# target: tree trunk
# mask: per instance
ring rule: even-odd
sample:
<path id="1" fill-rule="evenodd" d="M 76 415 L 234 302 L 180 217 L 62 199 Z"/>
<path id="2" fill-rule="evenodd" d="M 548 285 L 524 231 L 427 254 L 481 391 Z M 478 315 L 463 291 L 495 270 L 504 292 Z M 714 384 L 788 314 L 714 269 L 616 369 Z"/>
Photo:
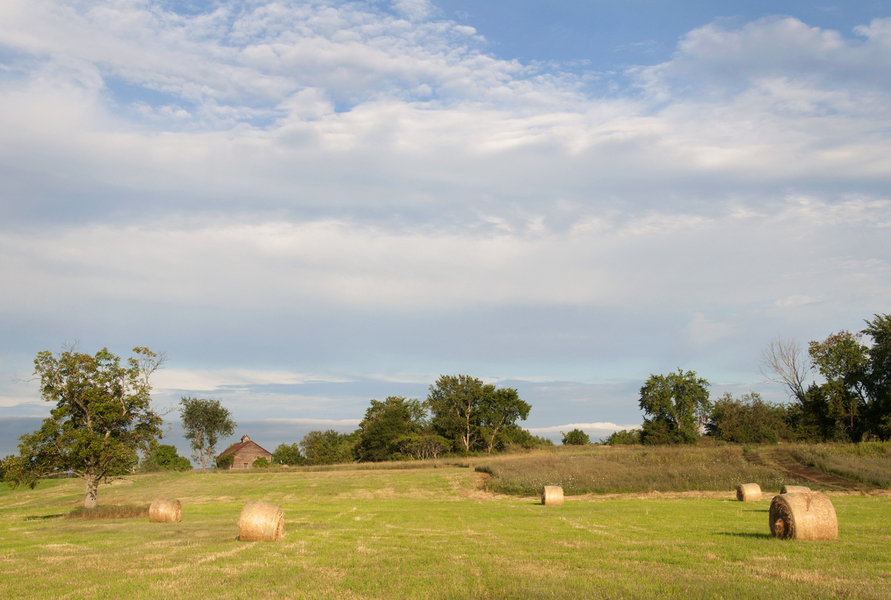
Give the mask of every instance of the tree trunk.
<path id="1" fill-rule="evenodd" d="M 98 477 L 88 474 L 84 476 L 85 482 L 85 498 L 84 505 L 85 509 L 92 509 L 96 507 L 97 503 L 98 483 Z"/>

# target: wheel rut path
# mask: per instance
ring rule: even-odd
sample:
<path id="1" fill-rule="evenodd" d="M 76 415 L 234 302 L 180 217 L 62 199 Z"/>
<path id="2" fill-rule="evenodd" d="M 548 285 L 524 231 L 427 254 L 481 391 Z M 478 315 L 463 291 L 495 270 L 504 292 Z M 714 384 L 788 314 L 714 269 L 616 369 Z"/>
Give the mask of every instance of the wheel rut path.
<path id="1" fill-rule="evenodd" d="M 777 469 L 787 477 L 805 483 L 814 483 L 827 490 L 848 491 L 864 491 L 870 489 L 869 486 L 833 475 L 803 464 L 797 461 L 789 450 L 781 448 L 772 448 L 744 452 L 744 456 L 750 463 Z"/>

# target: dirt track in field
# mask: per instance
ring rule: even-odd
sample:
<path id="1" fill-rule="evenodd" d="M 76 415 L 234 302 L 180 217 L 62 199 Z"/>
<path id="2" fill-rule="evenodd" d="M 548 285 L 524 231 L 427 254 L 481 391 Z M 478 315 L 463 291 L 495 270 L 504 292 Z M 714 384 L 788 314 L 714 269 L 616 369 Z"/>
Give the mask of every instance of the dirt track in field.
<path id="1" fill-rule="evenodd" d="M 818 484 L 819 489 L 845 491 L 865 491 L 871 489 L 869 486 L 826 473 L 798 462 L 786 448 L 764 448 L 756 451 L 749 451 L 744 453 L 745 458 L 752 463 L 777 469 L 785 474 L 789 478 L 805 483 Z"/>

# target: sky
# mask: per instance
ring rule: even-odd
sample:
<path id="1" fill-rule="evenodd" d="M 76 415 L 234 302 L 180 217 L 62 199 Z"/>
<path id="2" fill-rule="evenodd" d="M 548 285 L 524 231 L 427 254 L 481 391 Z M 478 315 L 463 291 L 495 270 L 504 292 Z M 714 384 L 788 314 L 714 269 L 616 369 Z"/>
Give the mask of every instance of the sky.
<path id="1" fill-rule="evenodd" d="M 595 439 L 641 423 L 638 389 L 650 375 L 688 369 L 709 380 L 712 397 L 756 391 L 769 401 L 786 401 L 784 390 L 759 373 L 760 354 L 772 339 L 821 340 L 891 309 L 891 1 L 804 2 L 400 0 L 340 1 L 7 0 L 0 4 L 0 340 L 0 454 L 4 455 L 50 411 L 31 378 L 36 353 L 75 343 L 85 353 L 105 348 L 125 357 L 135 345 L 166 352 L 168 360 L 153 381 L 155 403 L 169 421 L 168 441 L 187 453 L 175 410 L 181 396 L 220 399 L 240 424 L 231 441 L 246 433 L 270 450 L 316 429 L 354 430 L 370 401 L 396 395 L 423 399 L 439 375 L 467 374 L 517 391 L 533 408 L 524 426 L 551 439 L 578 427 Z"/>

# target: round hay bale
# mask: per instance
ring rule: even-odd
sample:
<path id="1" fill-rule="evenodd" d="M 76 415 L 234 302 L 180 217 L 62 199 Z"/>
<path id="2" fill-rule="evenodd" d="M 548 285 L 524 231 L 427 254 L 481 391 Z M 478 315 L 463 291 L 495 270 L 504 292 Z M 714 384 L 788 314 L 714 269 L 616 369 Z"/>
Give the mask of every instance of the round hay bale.
<path id="1" fill-rule="evenodd" d="M 837 516 L 831 501 L 825 494 L 818 492 L 798 492 L 775 496 L 772 501 L 769 512 L 769 521 L 771 533 L 776 537 L 786 539 L 817 540 L 835 540 L 838 536 L 838 527 Z"/>
<path id="2" fill-rule="evenodd" d="M 238 539 L 242 541 L 279 541 L 282 536 L 284 526 L 283 511 L 282 507 L 275 504 L 263 502 L 249 502 L 243 508 L 240 515 Z"/>
<path id="3" fill-rule="evenodd" d="M 152 503 L 149 510 L 149 521 L 155 523 L 178 523 L 181 519 L 181 504 L 179 500 L 167 498 L 157 498 Z"/>
<path id="4" fill-rule="evenodd" d="M 760 501 L 762 498 L 762 494 L 760 486 L 754 483 L 748 484 L 740 484 L 737 488 L 737 500 L 744 502 Z"/>
<path id="5" fill-rule="evenodd" d="M 542 505 L 549 506 L 561 506 L 564 502 L 564 496 L 562 487 L 558 486 L 545 486 L 542 495 Z"/>
<path id="6" fill-rule="evenodd" d="M 808 492 L 813 491 L 809 487 L 803 486 L 787 485 L 783 485 L 781 489 L 781 494 L 793 493 Z"/>

